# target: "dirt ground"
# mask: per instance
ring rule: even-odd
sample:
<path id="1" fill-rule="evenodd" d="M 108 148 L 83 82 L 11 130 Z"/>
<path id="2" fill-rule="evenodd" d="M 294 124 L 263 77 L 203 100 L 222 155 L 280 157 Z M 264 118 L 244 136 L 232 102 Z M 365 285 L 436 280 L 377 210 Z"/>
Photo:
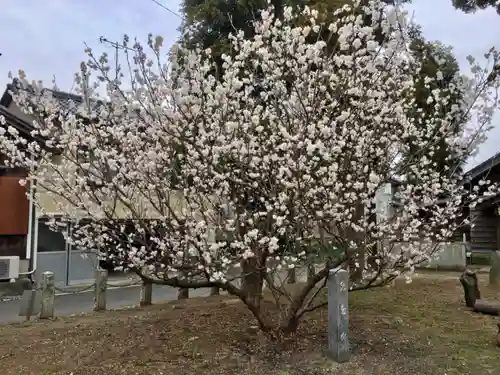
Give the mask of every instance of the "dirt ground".
<path id="1" fill-rule="evenodd" d="M 392 287 L 354 293 L 350 297 L 350 336 L 353 354 L 350 363 L 339 365 L 325 358 L 322 354 L 326 341 L 326 310 L 315 312 L 304 321 L 296 338 L 279 346 L 269 342 L 260 334 L 249 328 L 254 321 L 240 303 L 226 297 L 188 300 L 142 308 L 91 314 L 42 322 L 37 322 L 0 326 L 0 374 L 5 375 L 70 375 L 161 374 L 184 375 L 198 374 L 291 375 L 337 374 L 345 375 L 426 374 L 439 375 L 465 375 L 500 374 L 500 349 L 495 346 L 498 318 L 473 313 L 464 307 L 462 290 L 457 278 L 444 278 L 422 277 L 407 285 L 402 282 Z M 500 293 L 486 288 L 484 278 L 481 287 L 483 296 L 500 300 Z"/>

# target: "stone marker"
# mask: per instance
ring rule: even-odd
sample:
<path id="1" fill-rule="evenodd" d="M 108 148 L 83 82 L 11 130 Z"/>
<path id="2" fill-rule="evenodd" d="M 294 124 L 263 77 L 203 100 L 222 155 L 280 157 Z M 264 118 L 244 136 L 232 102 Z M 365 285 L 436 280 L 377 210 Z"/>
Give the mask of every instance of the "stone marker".
<path id="1" fill-rule="evenodd" d="M 348 361 L 350 357 L 350 351 L 348 333 L 348 290 L 349 272 L 342 269 L 334 269 L 329 271 L 328 288 L 328 346 L 327 355 L 336 361 L 340 363 Z"/>
<path id="2" fill-rule="evenodd" d="M 42 289 L 41 293 L 42 295 L 41 302 L 40 319 L 48 319 L 54 317 L 54 306 L 55 296 L 54 273 L 47 271 L 42 274 Z"/>
<path id="3" fill-rule="evenodd" d="M 106 298 L 107 284 L 108 274 L 106 270 L 100 269 L 96 271 L 95 284 L 94 308 L 94 311 L 102 311 L 106 310 Z"/>
<path id="4" fill-rule="evenodd" d="M 147 306 L 152 304 L 152 300 L 153 284 L 149 282 L 144 281 L 141 286 L 140 301 L 140 306 Z"/>
<path id="5" fill-rule="evenodd" d="M 491 254 L 491 266 L 489 274 L 489 284 L 495 286 L 500 287 L 500 251 L 493 251 Z"/>

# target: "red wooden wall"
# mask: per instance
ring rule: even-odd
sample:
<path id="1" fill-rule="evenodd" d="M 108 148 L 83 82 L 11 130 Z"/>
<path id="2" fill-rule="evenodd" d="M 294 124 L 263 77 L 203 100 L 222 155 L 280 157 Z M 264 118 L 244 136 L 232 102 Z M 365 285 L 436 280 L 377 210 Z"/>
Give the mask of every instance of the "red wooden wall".
<path id="1" fill-rule="evenodd" d="M 0 176 L 0 235 L 25 235 L 28 231 L 28 225 L 29 209 L 28 200 L 26 194 L 26 188 L 19 184 L 20 177 L 14 176 Z"/>

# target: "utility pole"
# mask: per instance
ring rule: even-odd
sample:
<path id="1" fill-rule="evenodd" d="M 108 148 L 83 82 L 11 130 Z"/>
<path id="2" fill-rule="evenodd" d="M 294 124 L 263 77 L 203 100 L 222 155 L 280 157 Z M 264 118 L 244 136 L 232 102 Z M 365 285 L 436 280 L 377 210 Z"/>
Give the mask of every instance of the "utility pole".
<path id="1" fill-rule="evenodd" d="M 131 48 L 120 43 L 116 41 L 114 42 L 109 40 L 103 36 L 99 37 L 99 42 L 102 44 L 107 44 L 114 48 L 115 50 L 115 71 L 116 77 L 115 76 L 116 81 L 118 78 L 118 74 L 120 66 L 119 65 L 119 60 L 118 56 L 119 50 L 130 51 L 134 51 L 135 53 L 135 49 Z"/>
<path id="2" fill-rule="evenodd" d="M 118 77 L 118 70 L 119 66 L 118 59 L 118 53 L 119 49 L 125 49 L 125 46 L 121 45 L 117 42 L 113 42 L 102 36 L 99 39 L 99 40 L 101 44 L 105 43 L 111 45 L 115 50 L 115 73 L 116 75 L 115 79 L 119 78 Z"/>

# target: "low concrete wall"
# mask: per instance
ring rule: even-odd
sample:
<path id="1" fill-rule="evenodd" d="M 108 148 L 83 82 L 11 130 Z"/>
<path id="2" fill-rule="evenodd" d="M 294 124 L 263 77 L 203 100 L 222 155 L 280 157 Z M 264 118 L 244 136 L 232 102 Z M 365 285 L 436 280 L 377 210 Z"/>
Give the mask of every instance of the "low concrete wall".
<path id="1" fill-rule="evenodd" d="M 447 244 L 439 244 L 439 249 L 434 253 L 432 258 L 428 261 L 421 264 L 419 268 L 429 269 L 446 270 L 456 270 L 461 271 L 466 268 L 466 247 L 464 243 L 460 242 L 455 242 Z"/>

